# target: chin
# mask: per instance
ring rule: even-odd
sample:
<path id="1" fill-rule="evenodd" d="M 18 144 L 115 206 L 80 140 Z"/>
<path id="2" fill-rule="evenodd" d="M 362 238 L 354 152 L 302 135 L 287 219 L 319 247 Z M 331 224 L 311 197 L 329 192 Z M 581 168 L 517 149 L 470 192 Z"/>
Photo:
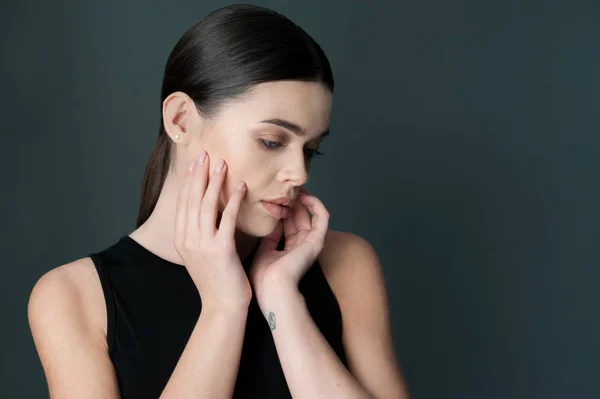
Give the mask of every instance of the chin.
<path id="1" fill-rule="evenodd" d="M 246 234 L 256 237 L 264 237 L 271 234 L 281 219 L 275 218 L 259 210 L 251 213 L 240 214 L 238 218 L 238 229 Z"/>

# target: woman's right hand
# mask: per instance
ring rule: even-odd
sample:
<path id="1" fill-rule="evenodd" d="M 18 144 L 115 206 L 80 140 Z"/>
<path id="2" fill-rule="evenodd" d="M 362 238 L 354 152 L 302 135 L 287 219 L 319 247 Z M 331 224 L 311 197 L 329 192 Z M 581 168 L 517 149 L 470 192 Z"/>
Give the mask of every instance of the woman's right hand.
<path id="1" fill-rule="evenodd" d="M 204 162 L 200 162 L 201 156 L 190 162 L 177 203 L 174 244 L 199 292 L 203 308 L 238 308 L 242 306 L 248 306 L 252 297 L 252 289 L 237 252 L 234 235 L 239 208 L 246 191 L 245 183 L 241 190 L 238 185 L 223 211 L 218 230 L 216 224 L 218 212 L 218 202 L 228 166 L 223 160 L 223 170 L 218 172 L 218 163 L 209 180 L 210 162 L 209 155 L 202 151 L 206 156 Z"/>

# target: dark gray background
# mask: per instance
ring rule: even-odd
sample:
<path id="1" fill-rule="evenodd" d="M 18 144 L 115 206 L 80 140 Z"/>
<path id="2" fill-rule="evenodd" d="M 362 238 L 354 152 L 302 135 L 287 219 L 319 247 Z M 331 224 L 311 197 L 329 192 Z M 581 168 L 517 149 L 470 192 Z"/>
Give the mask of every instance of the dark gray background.
<path id="1" fill-rule="evenodd" d="M 600 327 L 598 250 L 600 190 L 598 184 L 600 137 L 600 3 L 596 1 L 458 1 L 432 0 L 404 2 L 378 1 L 257 1 L 287 15 L 317 39 L 329 57 L 337 80 L 330 136 L 321 148 L 326 155 L 315 162 L 308 188 L 321 198 L 332 214 L 330 228 L 357 233 L 372 242 L 384 265 L 390 297 L 396 350 L 414 398 L 600 398 L 598 368 Z M 2 198 L 0 398 L 32 398 L 47 395 L 45 379 L 31 338 L 26 312 L 29 293 L 36 280 L 48 270 L 104 248 L 134 229 L 144 165 L 155 142 L 160 114 L 159 93 L 165 60 L 177 39 L 196 20 L 228 1 L 69 1 L 58 2 L 32 1 L 2 2 L 0 27 L 2 48 Z"/>

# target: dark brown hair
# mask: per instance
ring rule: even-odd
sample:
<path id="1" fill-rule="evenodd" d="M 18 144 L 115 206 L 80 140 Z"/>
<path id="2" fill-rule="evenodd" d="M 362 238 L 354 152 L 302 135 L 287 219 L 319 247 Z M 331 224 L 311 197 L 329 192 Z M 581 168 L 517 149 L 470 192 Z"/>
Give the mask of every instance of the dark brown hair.
<path id="1" fill-rule="evenodd" d="M 184 92 L 192 98 L 199 113 L 208 118 L 215 115 L 227 100 L 240 97 L 256 84 L 280 80 L 296 80 L 320 82 L 333 92 L 334 84 L 331 68 L 328 59 L 319 45 L 302 29 L 286 17 L 270 9 L 254 5 L 236 4 L 215 10 L 189 28 L 177 42 L 168 58 L 164 73 L 161 94 L 161 115 L 163 103 L 167 96 L 176 91 Z M 164 128 L 164 120 L 161 116 L 158 138 L 145 168 L 136 227 L 141 226 L 153 211 L 170 167 L 172 142 Z"/>

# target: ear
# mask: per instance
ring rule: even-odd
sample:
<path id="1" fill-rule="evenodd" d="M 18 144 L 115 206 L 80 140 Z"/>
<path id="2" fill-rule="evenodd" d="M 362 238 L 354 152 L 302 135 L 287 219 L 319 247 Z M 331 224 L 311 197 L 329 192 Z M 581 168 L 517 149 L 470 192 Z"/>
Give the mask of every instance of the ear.
<path id="1" fill-rule="evenodd" d="M 190 143 L 191 138 L 190 133 L 198 122 L 199 115 L 192 99 L 188 95 L 183 92 L 178 91 L 172 93 L 163 101 L 162 112 L 165 130 L 167 134 L 175 144 L 180 144 L 186 146 Z"/>

